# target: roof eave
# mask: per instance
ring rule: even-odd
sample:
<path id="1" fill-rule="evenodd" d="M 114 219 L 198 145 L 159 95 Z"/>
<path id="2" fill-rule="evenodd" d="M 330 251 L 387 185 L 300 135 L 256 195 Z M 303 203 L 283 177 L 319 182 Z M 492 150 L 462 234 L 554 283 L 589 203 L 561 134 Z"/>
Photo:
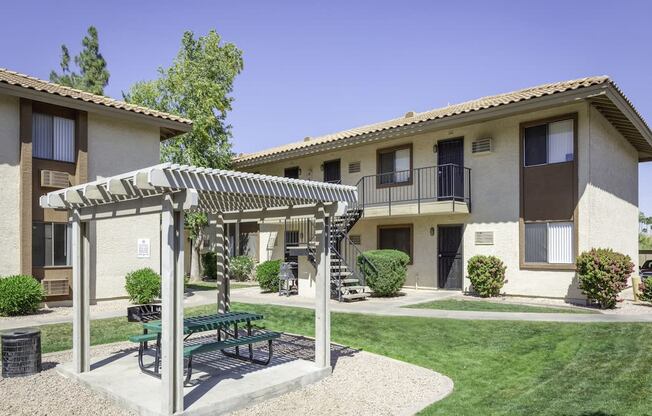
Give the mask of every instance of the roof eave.
<path id="1" fill-rule="evenodd" d="M 59 95 L 44 91 L 39 91 L 21 86 L 4 83 L 0 83 L 0 93 L 13 96 L 30 99 L 37 101 L 79 110 L 83 111 L 99 113 L 126 120 L 135 121 L 150 125 L 159 127 L 161 132 L 161 141 L 189 131 L 192 129 L 192 124 L 177 121 L 117 108 L 111 107 L 74 98 Z"/>
<path id="2" fill-rule="evenodd" d="M 607 83 L 552 94 L 512 103 L 458 114 L 441 118 L 417 122 L 409 125 L 363 134 L 349 138 L 331 141 L 260 157 L 238 161 L 237 157 L 233 162 L 234 168 L 249 168 L 283 160 L 291 159 L 310 154 L 320 153 L 338 148 L 345 147 L 392 138 L 401 137 L 441 129 L 450 128 L 464 124 L 475 123 L 518 114 L 525 112 L 544 109 L 561 105 L 568 104 L 600 94 L 605 94 L 611 84 Z"/>

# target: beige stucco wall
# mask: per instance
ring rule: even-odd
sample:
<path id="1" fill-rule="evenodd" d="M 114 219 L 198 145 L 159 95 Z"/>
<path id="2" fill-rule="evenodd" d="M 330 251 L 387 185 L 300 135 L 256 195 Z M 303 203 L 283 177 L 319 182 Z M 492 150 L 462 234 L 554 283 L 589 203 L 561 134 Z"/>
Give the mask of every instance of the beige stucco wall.
<path id="1" fill-rule="evenodd" d="M 20 158 L 19 123 L 19 98 L 5 95 L 0 95 L 0 189 L 2 189 L 2 196 L 0 200 L 0 247 L 0 276 L 20 273 L 20 253 L 19 248 L 20 234 L 19 213 L 20 171 L 19 162 Z"/>
<path id="2" fill-rule="evenodd" d="M 362 219 L 350 233 L 362 235 L 362 250 L 375 249 L 378 224 L 414 224 L 414 262 L 409 267 L 409 275 L 406 285 L 414 287 L 436 287 L 437 224 L 464 224 L 463 254 L 465 270 L 468 259 L 475 254 L 489 254 L 499 256 L 507 266 L 506 293 L 518 295 L 583 298 L 577 289 L 574 271 L 521 270 L 519 264 L 519 123 L 570 113 L 578 112 L 578 170 L 579 192 L 577 229 L 579 238 L 577 243 L 580 252 L 595 246 L 607 246 L 626 253 L 634 258 L 637 250 L 637 182 L 638 172 L 636 151 L 601 116 L 586 103 L 582 102 L 536 112 L 403 138 L 259 166 L 246 170 L 281 176 L 285 167 L 300 166 L 302 179 L 323 180 L 323 173 L 319 166 L 326 160 L 341 159 L 342 183 L 353 185 L 363 176 L 376 174 L 376 149 L 408 143 L 413 144 L 413 164 L 415 168 L 436 165 L 436 155 L 432 147 L 440 139 L 464 137 L 464 165 L 472 169 L 472 213 L 464 215 L 417 215 L 386 218 Z M 474 155 L 470 152 L 473 139 L 491 136 L 494 148 L 491 154 Z M 475 245 L 475 231 L 494 231 L 494 244 L 489 246 Z M 361 173 L 348 174 L 348 163 L 361 161 Z M 436 231 L 432 237 L 429 231 L 432 226 Z M 465 290 L 470 283 L 465 279 Z"/>
<path id="3" fill-rule="evenodd" d="M 638 268 L 638 157 L 635 148 L 620 135 L 600 113 L 592 109 L 590 115 L 590 131 L 589 164 L 586 168 L 589 172 L 589 181 L 584 191 L 589 195 L 589 202 L 584 219 L 589 230 L 588 240 L 590 247 L 606 247 L 629 255 Z"/>
<path id="4" fill-rule="evenodd" d="M 103 299 L 124 296 L 124 275 L 130 271 L 144 267 L 150 267 L 158 272 L 160 268 L 160 215 L 148 215 L 98 221 L 93 231 L 96 245 L 95 256 L 96 271 L 95 282 L 95 295 L 97 299 Z M 89 155 L 89 181 L 118 174 L 159 163 L 160 154 L 159 128 L 152 126 L 114 119 L 90 113 L 88 117 Z M 151 254 L 149 258 L 137 258 L 137 241 L 141 238 L 149 238 Z"/>

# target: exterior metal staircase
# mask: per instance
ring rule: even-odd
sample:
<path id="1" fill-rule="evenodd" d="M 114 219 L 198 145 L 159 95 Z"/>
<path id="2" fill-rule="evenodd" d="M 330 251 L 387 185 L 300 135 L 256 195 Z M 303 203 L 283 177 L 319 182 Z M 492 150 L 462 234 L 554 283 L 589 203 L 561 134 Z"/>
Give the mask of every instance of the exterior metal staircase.
<path id="1" fill-rule="evenodd" d="M 331 275 L 331 297 L 340 301 L 346 301 L 363 300 L 370 296 L 365 284 L 366 280 L 365 271 L 358 263 L 359 256 L 365 261 L 363 253 L 349 238 L 348 233 L 362 216 L 363 209 L 353 208 L 348 210 L 343 216 L 335 217 L 332 222 L 330 228 L 329 242 Z M 316 265 L 315 242 L 308 244 L 309 258 L 312 264 Z M 370 262 L 368 267 L 374 267 Z"/>

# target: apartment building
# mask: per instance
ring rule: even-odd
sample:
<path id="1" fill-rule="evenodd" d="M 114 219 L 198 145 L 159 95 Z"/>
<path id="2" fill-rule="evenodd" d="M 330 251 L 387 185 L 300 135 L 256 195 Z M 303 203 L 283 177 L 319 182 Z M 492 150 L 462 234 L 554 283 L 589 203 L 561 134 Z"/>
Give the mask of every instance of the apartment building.
<path id="1" fill-rule="evenodd" d="M 496 255 L 506 264 L 508 282 L 504 288 L 506 294 L 581 299 L 573 264 L 578 254 L 593 247 L 607 247 L 628 254 L 636 263 L 638 256 L 638 164 L 652 159 L 652 132 L 622 91 L 606 75 L 548 84 L 483 98 L 420 113 L 410 112 L 398 118 L 239 156 L 233 162 L 238 170 L 317 181 L 337 182 L 358 187 L 359 206 L 351 207 L 334 250 L 352 253 L 340 261 L 355 270 L 355 258 L 364 250 L 392 248 L 404 251 L 411 257 L 406 285 L 412 288 L 470 290 L 466 269 L 468 259 L 477 254 Z M 240 238 L 259 261 L 274 258 L 292 259 L 291 246 L 302 239 L 302 227 L 282 222 L 240 224 Z"/>
<path id="2" fill-rule="evenodd" d="M 190 120 L 55 84 L 0 68 L 0 208 L 3 214 L 0 218 L 0 275 L 25 274 L 33 276 L 42 281 L 49 301 L 70 300 L 72 279 L 70 235 L 66 210 L 41 209 L 38 197 L 51 191 L 159 163 L 161 141 L 187 131 L 191 128 Z M 98 266 L 96 275 L 92 276 L 91 298 L 97 300 L 124 296 L 124 277 L 126 273 L 140 267 L 160 268 L 160 215 L 138 217 L 103 221 L 92 224 L 90 234 L 95 240 L 96 249 L 88 255 Z"/>

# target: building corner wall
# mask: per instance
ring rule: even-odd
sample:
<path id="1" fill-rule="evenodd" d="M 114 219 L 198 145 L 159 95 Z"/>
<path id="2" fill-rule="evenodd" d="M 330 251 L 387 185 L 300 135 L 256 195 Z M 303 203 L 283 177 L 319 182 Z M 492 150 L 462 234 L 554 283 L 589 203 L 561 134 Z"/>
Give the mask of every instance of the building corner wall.
<path id="1" fill-rule="evenodd" d="M 21 209 L 20 196 L 21 192 L 20 141 L 20 105 L 18 97 L 0 95 L 0 150 L 0 189 L 4 190 L 0 201 L 0 234 L 2 238 L 0 246 L 0 276 L 17 274 L 21 272 L 21 236 L 20 225 Z"/>
<path id="2" fill-rule="evenodd" d="M 579 190 L 585 202 L 581 205 L 580 220 L 585 223 L 581 229 L 584 235 L 580 235 L 580 252 L 594 248 L 608 248 L 629 255 L 638 267 L 638 154 L 635 148 L 592 106 L 589 110 L 590 124 L 590 142 L 588 148 L 588 162 L 585 186 Z"/>

